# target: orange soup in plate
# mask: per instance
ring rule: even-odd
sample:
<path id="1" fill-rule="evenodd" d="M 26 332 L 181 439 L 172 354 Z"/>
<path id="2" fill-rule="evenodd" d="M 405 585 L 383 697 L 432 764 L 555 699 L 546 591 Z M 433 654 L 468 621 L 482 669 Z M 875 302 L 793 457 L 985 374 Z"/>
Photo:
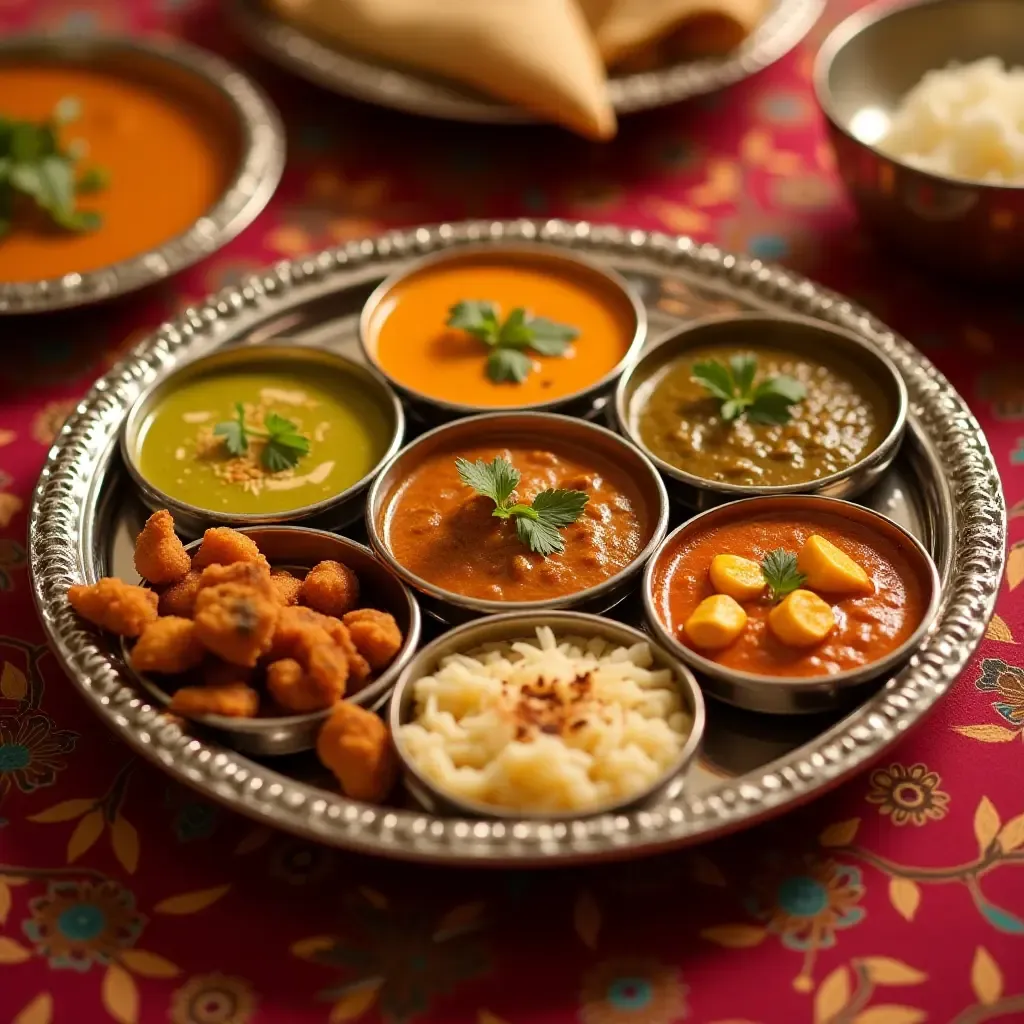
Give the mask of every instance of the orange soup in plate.
<path id="1" fill-rule="evenodd" d="M 536 407 L 582 394 L 613 375 L 635 349 L 642 332 L 636 305 L 623 281 L 583 261 L 538 247 L 538 251 L 456 252 L 428 260 L 408 274 L 386 283 L 369 302 L 363 323 L 363 343 L 371 359 L 393 384 L 418 397 L 472 409 Z M 474 307 L 483 320 L 462 319 L 468 328 L 451 322 L 459 305 Z M 532 327 L 542 322 L 552 333 L 535 346 L 529 340 Z M 509 320 L 518 318 L 522 328 L 515 337 L 501 338 Z M 508 359 L 505 371 L 494 365 Z M 488 338 L 488 322 L 494 329 Z"/>
<path id="2" fill-rule="evenodd" d="M 79 116 L 59 129 L 60 144 L 81 146 L 81 168 L 101 168 L 106 182 L 101 189 L 77 196 L 77 209 L 97 213 L 101 219 L 97 229 L 76 232 L 60 228 L 33 210 L 15 218 L 8 233 L 0 239 L 0 283 L 33 281 L 92 271 L 144 254 L 187 230 L 216 203 L 231 181 L 240 157 L 240 140 L 237 126 L 225 120 L 223 114 L 185 91 L 152 83 L 126 69 L 27 59 L 0 62 L 0 118 L 40 123 L 50 118 L 61 101 L 74 100 Z"/>

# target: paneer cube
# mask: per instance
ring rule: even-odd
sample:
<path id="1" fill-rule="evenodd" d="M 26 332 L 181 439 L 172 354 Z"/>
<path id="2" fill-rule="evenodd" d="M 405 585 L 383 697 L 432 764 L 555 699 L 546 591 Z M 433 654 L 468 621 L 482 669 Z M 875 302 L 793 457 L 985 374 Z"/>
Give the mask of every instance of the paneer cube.
<path id="1" fill-rule="evenodd" d="M 813 646 L 823 641 L 835 627 L 835 620 L 831 606 L 816 594 L 808 590 L 798 589 L 787 596 L 769 612 L 769 627 L 779 640 L 789 646 L 803 648 Z"/>
<path id="2" fill-rule="evenodd" d="M 725 594 L 717 594 L 702 600 L 684 624 L 684 630 L 687 637 L 695 647 L 710 650 L 721 649 L 734 642 L 746 626 L 747 614 L 735 599 Z"/>
<path id="3" fill-rule="evenodd" d="M 871 579 L 863 568 L 838 547 L 819 535 L 811 535 L 800 549 L 798 556 L 798 569 L 805 577 L 805 584 L 809 589 L 831 594 L 871 594 L 874 589 Z"/>
<path id="4" fill-rule="evenodd" d="M 718 554 L 712 560 L 709 571 L 711 582 L 717 592 L 731 597 L 738 601 L 752 600 L 757 598 L 763 593 L 766 583 L 759 564 L 753 560 L 730 554 Z"/>

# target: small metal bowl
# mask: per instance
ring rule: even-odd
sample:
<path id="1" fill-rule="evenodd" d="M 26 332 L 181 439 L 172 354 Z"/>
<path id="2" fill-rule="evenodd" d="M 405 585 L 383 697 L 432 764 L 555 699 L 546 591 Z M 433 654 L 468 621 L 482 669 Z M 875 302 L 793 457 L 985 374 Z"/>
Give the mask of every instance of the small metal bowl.
<path id="1" fill-rule="evenodd" d="M 848 331 L 808 318 L 750 313 L 701 319 L 671 332 L 621 376 L 615 395 L 614 416 L 615 428 L 645 452 L 665 479 L 672 498 L 697 511 L 744 497 L 812 493 L 847 499 L 865 491 L 883 475 L 895 458 L 904 435 L 909 404 L 907 390 L 901 374 L 888 357 Z M 694 348 L 717 345 L 741 348 L 747 339 L 831 363 L 847 363 L 861 370 L 879 387 L 891 411 L 891 426 L 881 443 L 854 465 L 826 477 L 801 483 L 782 485 L 737 484 L 708 480 L 685 471 L 656 456 L 641 439 L 633 406 L 638 392 L 659 370 Z"/>
<path id="2" fill-rule="evenodd" d="M 772 714 L 814 713 L 833 710 L 849 702 L 856 688 L 879 678 L 913 655 L 933 626 L 941 600 L 940 576 L 929 553 L 911 533 L 881 514 L 857 504 L 828 497 L 803 495 L 795 496 L 751 498 L 718 506 L 699 514 L 673 531 L 650 559 L 644 573 L 643 598 L 646 621 L 655 638 L 697 673 L 707 694 L 736 707 Z M 810 511 L 829 513 L 865 525 L 895 542 L 912 561 L 928 593 L 926 609 L 916 630 L 904 643 L 882 658 L 861 667 L 826 676 L 799 678 L 756 674 L 726 667 L 696 652 L 675 638 L 659 617 L 654 589 L 655 576 L 666 557 L 677 549 L 680 537 L 693 533 L 700 533 L 736 519 L 755 521 L 761 515 L 788 511 L 798 514 Z"/>
<path id="3" fill-rule="evenodd" d="M 588 817 L 676 799 L 685 787 L 687 770 L 699 753 L 705 727 L 705 711 L 702 693 L 691 671 L 667 650 L 638 629 L 599 616 L 572 612 L 512 612 L 464 624 L 446 633 L 428 645 L 404 668 L 392 693 L 389 709 L 390 730 L 402 764 L 405 786 L 413 797 L 430 813 L 461 814 L 476 818 L 529 819 Z M 399 734 L 400 727 L 409 721 L 413 711 L 415 682 L 437 670 L 442 659 L 457 653 L 466 653 L 485 644 L 535 638 L 535 630 L 541 626 L 550 626 L 558 639 L 599 637 L 612 643 L 628 647 L 638 643 L 649 644 L 656 667 L 672 669 L 693 722 L 690 735 L 671 767 L 651 786 L 622 801 L 577 812 L 546 813 L 511 810 L 466 800 L 443 791 L 421 773 L 404 749 Z"/>
<path id="4" fill-rule="evenodd" d="M 197 536 L 210 526 L 258 526 L 276 523 L 299 523 L 323 529 L 341 529 L 359 519 L 363 509 L 363 495 L 380 467 L 390 460 L 400 448 L 405 434 L 405 419 L 401 404 L 384 379 L 371 368 L 322 348 L 262 345 L 233 345 L 184 364 L 154 381 L 140 393 L 128 413 L 120 440 L 122 457 L 145 505 L 153 510 L 166 509 L 170 511 L 180 532 L 189 537 Z M 362 478 L 338 494 L 316 503 L 281 512 L 238 514 L 203 508 L 175 498 L 149 483 L 138 465 L 139 447 L 147 419 L 161 398 L 195 377 L 233 367 L 277 362 L 292 367 L 304 364 L 316 368 L 325 377 L 341 375 L 356 379 L 368 394 L 375 395 L 391 419 L 391 438 L 378 463 Z"/>
<path id="5" fill-rule="evenodd" d="M 904 5 L 876 4 L 851 16 L 832 32 L 819 52 L 814 73 L 815 94 L 826 118 L 839 172 L 864 222 L 896 246 L 933 268 L 994 280 L 1016 278 L 1024 271 L 1024 185 L 1003 185 L 964 180 L 920 170 L 885 154 L 878 148 L 896 108 L 927 71 L 995 55 L 1011 67 L 1024 65 L 1024 5 L 1017 0 L 923 0 Z"/>
<path id="6" fill-rule="evenodd" d="M 286 568 L 298 573 L 326 560 L 340 561 L 356 572 L 360 582 L 360 605 L 391 612 L 402 632 L 404 642 L 393 662 L 372 682 L 349 699 L 351 703 L 376 711 L 383 706 L 404 667 L 413 656 L 419 643 L 421 624 L 420 608 L 408 588 L 363 545 L 344 537 L 303 527 L 272 526 L 239 530 L 253 539 L 274 568 Z M 189 720 L 197 725 L 215 730 L 236 750 L 257 756 L 286 755 L 313 749 L 321 725 L 331 712 L 327 710 L 277 717 L 235 718 L 217 715 L 197 716 Z M 122 641 L 123 660 L 129 673 L 161 704 L 168 705 L 172 696 L 162 686 L 159 679 L 136 672 L 131 666 L 128 643 Z M 185 547 L 192 555 L 202 542 L 198 539 Z"/>
<path id="7" fill-rule="evenodd" d="M 511 611 L 525 612 L 564 609 L 603 613 L 617 604 L 630 592 L 645 562 L 667 533 L 668 499 L 665 487 L 653 464 L 636 448 L 606 428 L 578 419 L 549 413 L 503 412 L 462 419 L 430 430 L 405 447 L 380 472 L 369 490 L 366 513 L 367 536 L 375 552 L 398 576 L 420 593 L 425 610 L 444 623 L 457 623 L 481 616 Z M 633 483 L 640 489 L 648 512 L 650 538 L 630 565 L 601 583 L 581 591 L 543 601 L 498 601 L 468 597 L 436 586 L 405 568 L 394 558 L 386 539 L 386 521 L 391 501 L 416 464 L 437 452 L 488 443 L 503 444 L 526 437 L 538 448 L 544 448 L 551 439 L 597 453 L 629 473 Z"/>
<path id="8" fill-rule="evenodd" d="M 558 412 L 568 415 L 587 417 L 603 406 L 622 370 L 638 357 L 647 336 L 647 312 L 642 302 L 622 276 L 576 252 L 554 245 L 524 242 L 457 245 L 406 264 L 383 281 L 372 293 L 363 307 L 359 325 L 360 344 L 367 359 L 391 384 L 407 404 L 411 414 L 430 426 L 471 415 L 508 411 Z M 439 399 L 405 386 L 380 365 L 377 356 L 377 322 L 391 292 L 396 286 L 412 277 L 435 268 L 482 262 L 495 262 L 551 267 L 553 273 L 568 271 L 575 276 L 589 278 L 621 306 L 632 326 L 632 334 L 622 358 L 610 371 L 590 385 L 572 394 L 545 402 L 505 406 L 482 406 Z M 481 349 L 481 366 L 486 352 Z"/>
<path id="9" fill-rule="evenodd" d="M 182 43 L 165 40 L 73 35 L 21 35 L 0 40 L 0 62 L 29 60 L 56 61 L 79 67 L 97 66 L 108 72 L 124 72 L 199 98 L 208 109 L 223 112 L 226 128 L 237 136 L 239 157 L 234 172 L 222 195 L 188 230 L 149 251 L 93 271 L 46 279 L 0 284 L 0 315 L 46 312 L 92 304 L 131 292 L 169 277 L 222 248 L 251 223 L 267 204 L 280 181 L 285 159 L 284 130 L 276 110 L 262 91 L 242 72 L 218 56 Z"/>

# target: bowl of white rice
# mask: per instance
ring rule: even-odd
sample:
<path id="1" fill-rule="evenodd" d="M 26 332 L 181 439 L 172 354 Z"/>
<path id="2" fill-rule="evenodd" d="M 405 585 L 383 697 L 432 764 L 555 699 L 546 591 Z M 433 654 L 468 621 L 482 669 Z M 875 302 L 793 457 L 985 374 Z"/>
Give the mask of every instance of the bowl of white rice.
<path id="1" fill-rule="evenodd" d="M 429 811 L 478 817 L 535 818 L 590 816 L 677 797 L 685 785 L 686 771 L 698 752 L 706 721 L 702 694 L 691 671 L 637 629 L 598 616 L 574 612 L 506 613 L 471 622 L 446 633 L 423 649 L 403 671 L 391 699 L 390 726 L 410 794 Z"/>
<path id="2" fill-rule="evenodd" d="M 1024 0 L 925 0 L 894 6 L 886 0 L 852 15 L 829 36 L 817 57 L 814 88 L 826 120 L 840 175 L 865 224 L 898 247 L 930 265 L 976 279 L 1005 280 L 1024 272 Z"/>

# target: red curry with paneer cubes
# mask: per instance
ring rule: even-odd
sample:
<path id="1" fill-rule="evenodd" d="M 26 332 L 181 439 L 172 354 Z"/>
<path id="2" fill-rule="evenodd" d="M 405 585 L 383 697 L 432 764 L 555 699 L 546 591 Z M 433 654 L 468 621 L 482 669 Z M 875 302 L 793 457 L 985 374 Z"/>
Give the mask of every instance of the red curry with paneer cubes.
<path id="1" fill-rule="evenodd" d="M 757 675 L 787 677 L 830 676 L 880 660 L 906 642 L 923 621 L 930 595 L 916 567 L 918 562 L 892 538 L 864 524 L 833 514 L 804 511 L 794 514 L 771 514 L 729 521 L 693 532 L 681 531 L 677 543 L 661 556 L 653 577 L 653 595 L 659 619 L 679 642 L 723 666 Z"/>
<path id="2" fill-rule="evenodd" d="M 633 561 L 651 538 L 651 517 L 640 492 L 624 472 L 601 457 L 576 446 L 556 442 L 549 451 L 521 445 L 467 447 L 433 454 L 416 468 L 387 503 L 384 537 L 395 559 L 408 570 L 433 585 L 467 597 L 498 601 L 541 601 L 583 591 L 617 574 Z M 520 477 L 506 504 L 529 505 L 544 491 L 584 492 L 574 509 L 576 518 L 557 529 L 564 550 L 544 555 L 532 549 L 519 533 L 516 515 L 503 518 L 495 514 L 496 501 L 465 483 L 456 464 L 457 459 L 494 466 L 494 460 L 504 460 Z"/>

